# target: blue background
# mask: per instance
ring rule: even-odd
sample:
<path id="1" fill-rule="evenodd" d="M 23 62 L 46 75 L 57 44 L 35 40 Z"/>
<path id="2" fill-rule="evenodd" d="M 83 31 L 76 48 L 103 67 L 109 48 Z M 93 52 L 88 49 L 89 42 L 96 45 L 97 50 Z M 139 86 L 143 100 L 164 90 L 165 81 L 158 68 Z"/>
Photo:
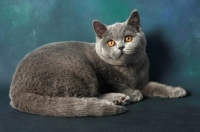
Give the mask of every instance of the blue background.
<path id="1" fill-rule="evenodd" d="M 138 10 L 140 14 L 142 29 L 146 33 L 147 41 L 147 53 L 148 53 L 151 65 L 150 74 L 150 80 L 157 81 L 171 85 L 178 85 L 183 87 L 193 94 L 200 94 L 199 87 L 200 83 L 199 79 L 200 75 L 200 22 L 200 1 L 196 0 L 86 0 L 84 1 L 78 0 L 10 0 L 1 0 L 0 3 L 0 89 L 4 86 L 10 85 L 11 79 L 18 62 L 29 52 L 38 47 L 47 43 L 58 41 L 67 41 L 71 40 L 78 41 L 95 42 L 95 36 L 92 25 L 92 20 L 96 19 L 107 25 L 117 22 L 124 22 L 129 16 L 134 9 Z"/>

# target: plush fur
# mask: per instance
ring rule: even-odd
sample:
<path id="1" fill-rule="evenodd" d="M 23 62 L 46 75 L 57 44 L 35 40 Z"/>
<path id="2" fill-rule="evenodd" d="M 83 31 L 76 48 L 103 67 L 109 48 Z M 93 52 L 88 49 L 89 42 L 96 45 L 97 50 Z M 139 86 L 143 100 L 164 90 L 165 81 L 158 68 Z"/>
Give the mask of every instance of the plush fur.
<path id="1" fill-rule="evenodd" d="M 126 22 L 122 23 L 117 23 L 107 26 L 95 20 L 93 23 L 94 30 L 96 34 L 96 43 L 92 44 L 83 42 L 60 42 L 48 44 L 38 48 L 25 56 L 18 65 L 14 74 L 10 89 L 11 106 L 16 109 L 25 112 L 35 114 L 55 116 L 75 117 L 78 116 L 104 116 L 120 114 L 126 112 L 127 110 L 123 105 L 130 104 L 128 103 L 139 101 L 145 96 L 157 96 L 167 98 L 178 98 L 186 95 L 186 91 L 182 88 L 168 86 L 154 82 L 149 82 L 149 63 L 147 55 L 145 51 L 146 45 L 146 41 L 145 36 L 141 29 L 138 11 L 134 10 Z M 116 44 L 110 48 L 107 43 L 112 39 Z M 132 42 L 125 42 L 126 36 L 132 36 Z"/>

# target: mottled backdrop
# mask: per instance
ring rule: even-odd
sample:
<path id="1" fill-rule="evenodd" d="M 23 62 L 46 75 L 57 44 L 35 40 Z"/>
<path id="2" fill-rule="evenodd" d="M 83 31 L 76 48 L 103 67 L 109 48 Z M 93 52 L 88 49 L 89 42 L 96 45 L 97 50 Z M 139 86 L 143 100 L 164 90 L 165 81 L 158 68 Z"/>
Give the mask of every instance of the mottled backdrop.
<path id="1" fill-rule="evenodd" d="M 92 20 L 97 19 L 108 25 L 117 22 L 122 22 L 126 20 L 134 9 L 138 9 L 141 17 L 141 22 L 143 30 L 146 33 L 148 45 L 147 50 L 151 63 L 150 76 L 150 80 L 158 81 L 172 85 L 179 85 L 184 87 L 192 93 L 200 93 L 199 87 L 200 85 L 200 19 L 200 0 L 83 0 L 29 0 L 0 0 L 0 88 L 10 84 L 13 73 L 18 63 L 27 53 L 40 46 L 50 42 L 71 40 L 93 42 L 95 41 L 95 37 L 92 26 Z"/>

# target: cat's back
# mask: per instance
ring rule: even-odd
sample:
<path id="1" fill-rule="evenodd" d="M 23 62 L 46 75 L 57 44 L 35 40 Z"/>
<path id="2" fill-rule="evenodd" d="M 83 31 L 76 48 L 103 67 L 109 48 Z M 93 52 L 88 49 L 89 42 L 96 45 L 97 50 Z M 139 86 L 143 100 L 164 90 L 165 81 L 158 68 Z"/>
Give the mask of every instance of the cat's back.
<path id="1" fill-rule="evenodd" d="M 14 84 L 16 80 L 20 80 L 22 81 L 27 80 L 28 82 L 32 82 L 31 80 L 35 78 L 39 79 L 50 78 L 62 75 L 62 74 L 66 74 L 75 73 L 81 70 L 86 70 L 90 69 L 90 66 L 86 65 L 90 63 L 90 61 L 88 58 L 88 53 L 90 57 L 93 54 L 95 54 L 94 48 L 94 44 L 91 44 L 83 42 L 56 42 L 58 43 L 53 43 L 47 44 L 36 49 L 26 55 L 19 63 L 16 70 L 14 75 L 12 84 Z"/>
<path id="2" fill-rule="evenodd" d="M 58 42 L 56 43 L 47 44 L 36 49 L 26 55 L 19 63 L 15 71 L 11 84 L 11 95 L 16 95 L 20 92 L 21 93 L 22 91 L 27 92 L 35 93 L 43 95 L 54 95 L 58 94 L 56 87 L 60 87 L 69 85 L 74 83 L 72 78 L 80 78 L 85 77 L 89 78 L 94 78 L 95 74 L 93 72 L 90 59 L 90 56 L 94 56 L 95 52 L 94 47 L 96 45 L 83 42 Z"/>
<path id="3" fill-rule="evenodd" d="M 73 57 L 76 57 L 78 55 L 82 55 L 85 54 L 86 50 L 91 49 L 93 49 L 91 48 L 95 46 L 93 45 L 88 43 L 82 42 L 72 42 L 74 41 L 70 42 L 70 41 L 68 42 L 58 42 L 47 44 L 36 49 L 28 54 L 27 54 L 25 58 L 33 56 L 36 57 L 40 56 L 44 56 L 48 58 L 49 57 L 54 57 L 52 56 L 57 57 L 68 56 L 72 56 L 72 55 L 76 54 L 76 56 Z M 55 58 L 57 59 L 59 58 Z"/>
<path id="4" fill-rule="evenodd" d="M 71 61 L 78 61 L 86 59 L 86 52 L 91 52 L 91 54 L 94 54 L 93 51 L 94 53 L 93 49 L 94 45 L 88 43 L 82 42 L 57 42 L 53 43 L 47 44 L 36 49 L 26 55 L 19 64 L 19 65 L 23 63 L 23 65 L 28 65 L 26 64 L 32 65 L 51 64 L 51 65 L 63 63 L 69 63 L 69 65 Z"/>

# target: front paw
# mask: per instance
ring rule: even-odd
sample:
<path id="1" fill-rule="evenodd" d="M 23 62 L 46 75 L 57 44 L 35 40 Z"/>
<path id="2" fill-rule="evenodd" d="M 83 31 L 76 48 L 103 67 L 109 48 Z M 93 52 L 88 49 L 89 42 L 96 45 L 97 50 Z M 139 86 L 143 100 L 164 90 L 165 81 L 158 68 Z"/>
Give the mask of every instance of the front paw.
<path id="1" fill-rule="evenodd" d="M 184 88 L 179 87 L 175 87 L 172 91 L 172 96 L 171 94 L 170 98 L 177 98 L 185 96 L 187 94 L 186 90 L 182 89 Z"/>
<path id="2" fill-rule="evenodd" d="M 125 105 L 130 103 L 130 97 L 124 94 L 121 94 L 121 95 L 117 97 L 118 98 L 114 100 L 113 103 L 117 105 Z"/>
<path id="3" fill-rule="evenodd" d="M 142 93 L 138 90 L 133 90 L 135 91 L 131 94 L 130 99 L 131 97 L 131 102 L 135 102 L 139 101 L 143 99 L 143 97 Z"/>

